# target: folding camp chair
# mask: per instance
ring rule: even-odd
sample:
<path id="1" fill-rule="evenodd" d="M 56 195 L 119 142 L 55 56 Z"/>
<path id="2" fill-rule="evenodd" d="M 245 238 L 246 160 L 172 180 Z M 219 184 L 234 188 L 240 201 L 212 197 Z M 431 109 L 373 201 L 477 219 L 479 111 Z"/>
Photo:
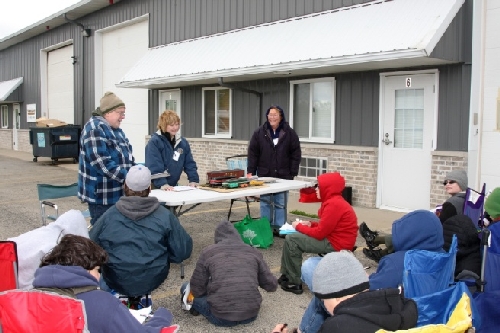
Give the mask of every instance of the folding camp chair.
<path id="1" fill-rule="evenodd" d="M 41 184 L 37 184 L 38 196 L 40 203 L 42 225 L 46 225 L 47 219 L 54 220 L 58 219 L 59 213 L 59 209 L 58 205 L 48 200 L 64 198 L 68 197 L 77 196 L 78 190 L 78 183 L 74 183 L 70 185 L 59 185 Z M 50 215 L 46 214 L 45 207 L 49 206 L 55 209 L 55 215 Z M 85 218 L 90 217 L 90 213 L 87 208 L 86 210 L 81 211 Z"/>
<path id="2" fill-rule="evenodd" d="M 55 332 L 80 333 L 89 332 L 87 323 L 87 319 L 83 301 L 62 295 L 46 292 L 32 290 L 28 291 L 16 290 L 12 290 L 0 293 L 0 332 L 33 332 L 44 333 Z"/>
<path id="3" fill-rule="evenodd" d="M 409 250 L 405 255 L 404 261 L 403 282 L 405 297 L 410 298 L 418 297 L 431 294 L 445 289 L 454 283 L 454 274 L 456 261 L 457 243 L 457 239 L 454 234 L 449 252 L 440 253 L 424 250 Z"/>
<path id="4" fill-rule="evenodd" d="M 18 265 L 17 246 L 15 242 L 11 241 L 0 241 L 0 276 L 2 277 L 0 280 L 0 292 L 13 289 L 19 289 L 18 276 Z"/>
<path id="5" fill-rule="evenodd" d="M 227 167 L 230 170 L 240 169 L 244 170 L 244 175 L 246 175 L 247 163 L 247 154 L 242 154 L 226 157 L 226 161 Z M 250 208 L 250 203 L 254 202 L 258 202 L 260 201 L 258 197 L 251 196 L 251 197 L 246 196 L 242 198 L 231 199 L 230 207 L 228 213 L 228 221 L 231 215 L 234 202 L 238 201 L 246 203 L 247 213 L 251 217 Z"/>
<path id="6" fill-rule="evenodd" d="M 490 333 L 497 332 L 500 325 L 500 281 L 499 277 L 500 273 L 500 222 L 497 222 L 482 230 L 482 241 L 483 251 L 481 271 L 481 278 L 478 284 L 478 290 L 473 297 L 473 302 L 477 308 L 481 316 L 481 323 L 480 327 L 476 329 L 476 333 Z"/>
<path id="7" fill-rule="evenodd" d="M 486 184 L 484 184 L 480 193 L 470 188 L 467 189 L 466 194 L 464 206 L 463 214 L 469 216 L 476 226 L 479 231 L 483 226 L 484 208 L 485 196 Z"/>

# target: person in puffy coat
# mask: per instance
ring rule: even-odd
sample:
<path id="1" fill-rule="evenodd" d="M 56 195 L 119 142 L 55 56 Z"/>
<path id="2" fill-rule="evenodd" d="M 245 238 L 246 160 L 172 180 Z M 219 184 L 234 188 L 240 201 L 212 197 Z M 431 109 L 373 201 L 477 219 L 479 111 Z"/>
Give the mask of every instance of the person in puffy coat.
<path id="1" fill-rule="evenodd" d="M 278 106 L 271 106 L 266 113 L 267 120 L 263 125 L 256 129 L 251 138 L 249 144 L 248 149 L 247 178 L 257 174 L 259 177 L 270 177 L 291 180 L 298 175 L 299 167 L 301 159 L 301 150 L 299 137 L 286 121 L 283 109 Z M 286 221 L 286 213 L 284 208 L 288 198 L 288 191 L 260 196 L 260 210 L 261 216 L 268 218 L 274 230 L 274 234 L 278 236 L 278 230 Z M 274 214 L 270 213 L 274 210 Z"/>
<path id="2" fill-rule="evenodd" d="M 177 185 L 183 171 L 186 173 L 189 182 L 189 186 L 197 186 L 199 182 L 199 176 L 197 170 L 197 166 L 192 154 L 190 146 L 187 140 L 181 136 L 179 132 L 180 126 L 180 118 L 175 111 L 167 110 L 160 115 L 158 122 L 158 132 L 152 134 L 145 148 L 145 164 L 150 170 L 153 175 L 168 173 L 168 177 L 160 177 L 152 180 L 154 188 L 170 191 Z"/>
<path id="3" fill-rule="evenodd" d="M 147 167 L 140 165 L 136 165 L 129 170 L 125 181 L 124 196 L 98 220 L 89 233 L 91 239 L 101 246 L 109 255 L 109 262 L 103 266 L 103 280 L 101 284 L 102 289 L 106 290 L 110 288 L 124 295 L 131 296 L 140 296 L 149 293 L 156 288 L 167 278 L 171 262 L 180 263 L 191 256 L 193 244 L 192 239 L 182 226 L 176 216 L 158 202 L 158 198 L 149 196 L 150 191 L 151 173 Z"/>

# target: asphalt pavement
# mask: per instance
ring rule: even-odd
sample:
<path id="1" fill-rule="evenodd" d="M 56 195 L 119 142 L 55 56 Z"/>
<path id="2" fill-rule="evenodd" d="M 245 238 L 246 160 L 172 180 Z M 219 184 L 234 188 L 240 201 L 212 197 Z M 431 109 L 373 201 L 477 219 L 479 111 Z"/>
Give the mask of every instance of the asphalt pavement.
<path id="1" fill-rule="evenodd" d="M 77 181 L 77 164 L 73 164 L 72 159 L 61 159 L 53 166 L 49 158 L 40 157 L 35 163 L 31 153 L 0 149 L 0 241 L 16 236 L 41 226 L 40 210 L 36 184 L 42 183 L 67 185 Z M 306 289 L 301 296 L 285 292 L 280 289 L 270 294 L 261 289 L 263 300 L 260 313 L 257 319 L 252 323 L 231 328 L 222 328 L 214 326 L 201 316 L 194 317 L 181 309 L 179 289 L 184 280 L 180 279 L 180 265 L 172 264 L 168 278 L 159 288 L 152 293 L 153 307 L 163 306 L 172 311 L 175 323 L 181 326 L 180 332 L 270 332 L 277 322 L 287 322 L 290 328 L 298 326 L 300 319 L 312 297 L 311 293 Z M 181 223 L 194 240 L 194 246 L 191 258 L 185 261 L 185 280 L 190 278 L 201 250 L 213 242 L 213 230 L 220 221 L 227 218 L 229 200 L 210 203 L 204 203 L 179 217 Z M 354 207 L 358 218 L 358 223 L 365 221 L 374 230 L 390 232 L 392 222 L 404 214 L 383 210 Z M 260 250 L 273 273 L 279 277 L 280 260 L 284 239 L 274 238 L 274 244 L 269 248 Z M 291 192 L 288 207 L 289 212 L 296 210 L 316 215 L 320 203 L 298 203 L 298 194 Z M 70 209 L 87 209 L 86 204 L 82 204 L 76 197 L 57 200 L 61 213 Z M 377 264 L 363 256 L 361 249 L 364 245 L 364 241 L 359 235 L 356 244 L 358 248 L 355 252 L 356 257 L 367 267 L 368 274 L 376 270 Z M 240 220 L 246 215 L 246 207 L 242 202 L 236 202 L 230 220 Z M 257 203 L 251 203 L 252 217 L 259 216 L 259 208 Z M 305 217 L 288 214 L 289 221 Z"/>

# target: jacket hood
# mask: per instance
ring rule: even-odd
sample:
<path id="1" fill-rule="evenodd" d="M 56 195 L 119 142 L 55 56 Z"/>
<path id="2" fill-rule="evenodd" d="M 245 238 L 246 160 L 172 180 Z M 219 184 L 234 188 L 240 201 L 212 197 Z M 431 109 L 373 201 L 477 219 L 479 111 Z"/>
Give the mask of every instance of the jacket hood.
<path id="1" fill-rule="evenodd" d="M 279 106 L 275 105 L 277 106 L 272 106 L 267 109 L 266 112 L 266 119 L 271 109 L 275 109 L 279 110 L 280 114 L 282 118 L 281 122 L 280 122 L 281 124 L 285 122 L 286 122 L 286 120 L 283 109 Z"/>
<path id="2" fill-rule="evenodd" d="M 409 299 L 404 299 L 399 293 L 399 289 L 383 289 L 381 290 L 360 293 L 355 296 L 340 303 L 335 309 L 333 318 L 338 317 L 342 322 L 343 315 L 348 315 L 355 318 L 350 320 L 353 325 L 362 325 L 363 322 L 370 325 L 387 330 L 394 331 L 401 329 L 408 329 L 413 327 L 417 324 L 418 312 L 417 307 L 414 301 Z M 361 326 L 360 327 L 352 327 L 354 333 L 357 328 L 361 330 Z M 361 323 L 353 323 L 356 320 Z"/>
<path id="3" fill-rule="evenodd" d="M 33 283 L 33 287 L 58 288 L 71 288 L 87 286 L 98 286 L 98 281 L 87 270 L 80 266 L 72 266 L 50 265 L 36 269 L 35 276 Z"/>
<path id="4" fill-rule="evenodd" d="M 215 243 L 218 243 L 227 240 L 232 242 L 237 241 L 243 243 L 243 242 L 239 234 L 234 226 L 228 221 L 221 221 L 217 226 L 215 230 L 214 237 Z"/>
<path id="5" fill-rule="evenodd" d="M 131 220 L 136 221 L 146 217 L 156 211 L 159 206 L 158 198 L 154 197 L 149 197 L 127 196 L 122 196 L 116 204 L 116 207 L 119 212 Z"/>
<path id="6" fill-rule="evenodd" d="M 395 251 L 404 251 L 412 249 L 435 251 L 441 251 L 444 243 L 443 236 L 443 229 L 439 218 L 433 213 L 427 210 L 416 210 L 405 215 L 401 218 L 393 222 L 392 229 L 392 240 Z"/>
<path id="7" fill-rule="evenodd" d="M 337 171 L 333 173 L 328 173 L 322 174 L 317 177 L 318 181 L 318 185 L 320 190 L 321 201 L 323 202 L 335 195 L 341 195 L 345 187 L 345 181 L 344 177 L 340 175 Z"/>

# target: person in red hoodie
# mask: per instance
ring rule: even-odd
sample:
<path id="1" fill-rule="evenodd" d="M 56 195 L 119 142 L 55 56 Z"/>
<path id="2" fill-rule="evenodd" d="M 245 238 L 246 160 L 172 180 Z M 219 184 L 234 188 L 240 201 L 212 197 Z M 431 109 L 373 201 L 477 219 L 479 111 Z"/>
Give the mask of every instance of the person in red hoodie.
<path id="1" fill-rule="evenodd" d="M 318 182 L 316 190 L 316 194 L 322 203 L 318 212 L 319 222 L 305 221 L 296 221 L 291 224 L 297 232 L 286 236 L 281 259 L 281 276 L 278 281 L 284 291 L 300 294 L 303 292 L 301 280 L 302 253 L 329 253 L 334 251 L 347 250 L 352 251 L 357 237 L 358 227 L 356 214 L 351 206 L 341 195 L 345 187 L 345 180 L 338 172 L 321 174 L 317 178 Z"/>

